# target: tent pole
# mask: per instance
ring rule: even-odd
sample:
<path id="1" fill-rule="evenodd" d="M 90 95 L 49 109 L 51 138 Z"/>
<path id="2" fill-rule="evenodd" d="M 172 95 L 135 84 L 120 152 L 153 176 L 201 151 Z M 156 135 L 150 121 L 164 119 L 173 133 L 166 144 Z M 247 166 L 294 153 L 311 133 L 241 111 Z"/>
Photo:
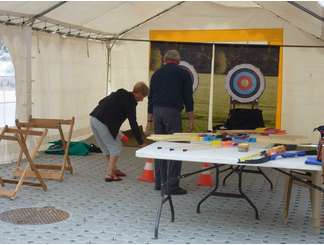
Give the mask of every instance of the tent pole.
<path id="1" fill-rule="evenodd" d="M 310 45 L 290 44 L 250 44 L 243 41 L 241 42 L 243 43 L 220 42 L 192 41 L 176 41 L 160 40 L 140 39 L 131 38 L 127 38 L 111 37 L 113 38 L 102 39 L 102 41 L 107 40 L 121 41 L 138 42 L 147 42 L 152 43 L 156 42 L 165 43 L 173 43 L 194 44 L 206 44 L 213 45 L 211 44 L 220 45 L 225 45 L 238 46 L 245 45 L 253 47 L 273 47 L 294 48 L 324 48 L 324 45 Z"/>
<path id="2" fill-rule="evenodd" d="M 107 56 L 107 66 L 106 83 L 106 89 L 105 94 L 108 95 L 109 89 L 109 84 L 111 84 L 111 79 L 110 75 L 111 65 L 110 61 L 111 57 L 111 51 L 112 47 L 110 43 L 111 43 L 110 41 L 106 41 L 105 44 L 106 44 Z"/>
<path id="3" fill-rule="evenodd" d="M 208 131 L 213 131 L 213 103 L 214 85 L 214 73 L 215 49 L 215 44 L 213 44 L 212 51 L 211 68 L 210 86 L 209 104 L 208 121 Z"/>
<path id="4" fill-rule="evenodd" d="M 317 19 L 323 22 L 324 22 L 324 17 L 320 16 L 314 12 L 304 7 L 297 2 L 295 1 L 288 1 L 288 3 L 301 10 L 312 16 Z"/>
<path id="5" fill-rule="evenodd" d="M 112 49 L 116 42 L 116 40 L 107 40 L 105 41 L 107 53 L 107 66 L 106 89 L 106 96 L 109 93 L 112 85 L 111 84 L 111 53 Z"/>
<path id="6" fill-rule="evenodd" d="M 26 110 L 25 119 L 27 119 L 31 114 L 32 116 L 32 103 L 33 105 L 32 96 L 32 71 L 32 40 L 31 27 L 27 34 L 25 30 L 25 40 L 27 44 L 26 61 L 26 97 L 27 95 L 26 102 Z"/>

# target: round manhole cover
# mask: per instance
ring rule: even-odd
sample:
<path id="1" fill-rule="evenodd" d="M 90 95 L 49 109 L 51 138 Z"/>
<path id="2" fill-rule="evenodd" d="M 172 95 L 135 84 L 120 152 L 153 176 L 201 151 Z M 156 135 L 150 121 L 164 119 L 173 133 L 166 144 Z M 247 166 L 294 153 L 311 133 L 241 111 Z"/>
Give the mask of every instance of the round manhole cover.
<path id="1" fill-rule="evenodd" d="M 3 212 L 0 215 L 0 220 L 6 222 L 16 224 L 29 224 L 33 225 L 44 224 L 49 224 L 59 222 L 65 220 L 69 218 L 69 213 L 65 211 L 51 207 L 37 207 L 39 208 L 33 207 L 35 208 L 25 208 L 15 209 Z"/>

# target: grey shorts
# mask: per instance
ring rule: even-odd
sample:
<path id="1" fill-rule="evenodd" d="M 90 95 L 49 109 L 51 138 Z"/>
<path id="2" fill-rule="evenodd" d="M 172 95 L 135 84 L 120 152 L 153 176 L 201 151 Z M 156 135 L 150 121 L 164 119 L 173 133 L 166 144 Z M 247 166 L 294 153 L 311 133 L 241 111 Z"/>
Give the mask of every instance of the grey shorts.
<path id="1" fill-rule="evenodd" d="M 112 136 L 107 126 L 94 117 L 90 116 L 90 126 L 93 133 L 97 142 L 97 143 L 101 150 L 104 155 L 119 156 L 121 152 L 122 146 L 122 145 L 121 141 L 117 135 L 116 139 Z"/>

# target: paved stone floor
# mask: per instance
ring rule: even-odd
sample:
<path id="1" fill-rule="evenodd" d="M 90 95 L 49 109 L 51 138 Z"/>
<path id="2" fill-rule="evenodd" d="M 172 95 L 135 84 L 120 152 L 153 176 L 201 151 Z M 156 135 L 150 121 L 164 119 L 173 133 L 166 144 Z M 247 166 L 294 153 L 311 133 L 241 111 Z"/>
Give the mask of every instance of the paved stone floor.
<path id="1" fill-rule="evenodd" d="M 260 213 L 260 220 L 255 220 L 252 208 L 242 199 L 212 197 L 202 205 L 200 215 L 195 212 L 197 203 L 208 191 L 209 187 L 198 187 L 195 183 L 197 176 L 191 176 L 181 181 L 182 186 L 188 190 L 190 194 L 173 197 L 175 212 L 175 222 L 171 224 L 169 210 L 166 205 L 161 216 L 159 239 L 153 240 L 154 222 L 160 198 L 159 192 L 153 190 L 153 184 L 140 182 L 136 178 L 142 173 L 144 164 L 143 159 L 135 158 L 135 148 L 124 148 L 119 164 L 120 168 L 129 175 L 120 182 L 107 183 L 103 181 L 104 175 L 104 162 L 101 154 L 92 154 L 86 157 L 71 157 L 75 172 L 72 176 L 67 173 L 63 182 L 47 181 L 49 190 L 45 192 L 37 188 L 24 186 L 14 201 L 0 196 L 0 212 L 17 208 L 38 207 L 50 206 L 67 211 L 70 215 L 69 219 L 59 223 L 43 225 L 14 225 L 0 221 L 0 243 L 173 243 L 301 243 L 324 243 L 324 229 L 318 234 L 313 234 L 310 222 L 311 213 L 308 190 L 302 187 L 294 187 L 289 221 L 288 225 L 283 224 L 282 218 L 283 202 L 282 204 L 283 176 L 273 170 L 265 170 L 274 183 L 274 190 L 270 191 L 268 184 L 262 176 L 248 173 L 244 175 L 244 190 L 257 206 Z M 236 192 L 237 177 L 233 175 L 223 190 Z M 14 166 L 10 165 L 1 165 L 0 170 L 0 176 L 9 176 Z M 39 158 L 43 161 L 50 161 L 57 162 L 60 156 L 40 154 Z M 183 173 L 199 168 L 199 164 L 187 163 L 183 165 Z"/>

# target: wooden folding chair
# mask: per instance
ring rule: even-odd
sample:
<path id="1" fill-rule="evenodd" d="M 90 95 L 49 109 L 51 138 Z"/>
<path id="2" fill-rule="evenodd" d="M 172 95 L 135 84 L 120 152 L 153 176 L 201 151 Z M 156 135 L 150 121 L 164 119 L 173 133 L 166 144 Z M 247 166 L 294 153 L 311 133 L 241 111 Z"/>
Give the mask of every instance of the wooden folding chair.
<path id="1" fill-rule="evenodd" d="M 287 176 L 285 182 L 285 187 L 283 200 L 284 202 L 284 209 L 283 213 L 284 217 L 284 223 L 287 224 L 288 222 L 289 210 L 293 185 L 294 184 L 308 188 L 310 193 L 310 200 L 313 205 L 314 201 L 314 197 L 315 199 L 314 191 L 308 185 L 301 183 L 303 182 L 295 181 L 292 176 Z M 324 144 L 322 147 L 322 174 L 321 182 L 319 183 L 314 183 L 313 177 L 314 173 L 308 172 L 307 171 L 295 170 L 290 171 L 291 174 L 306 182 L 312 183 L 317 185 L 319 184 L 323 184 L 324 168 Z"/>
<path id="2" fill-rule="evenodd" d="M 10 128 L 6 125 L 2 131 L 0 135 L 0 140 L 4 140 L 15 141 L 19 144 L 21 151 L 21 155 L 24 154 L 26 158 L 27 162 L 26 166 L 23 169 L 19 179 L 6 179 L 0 178 L 0 183 L 2 187 L 0 189 L 0 196 L 5 196 L 14 199 L 17 193 L 20 189 L 22 185 L 27 185 L 31 186 L 40 187 L 45 191 L 47 190 L 47 186 L 43 180 L 40 174 L 34 164 L 32 158 L 29 153 L 29 151 L 26 145 L 25 140 L 27 134 L 36 136 L 40 136 L 44 133 L 38 131 L 30 130 L 28 131 L 14 128 Z M 38 181 L 36 182 L 24 181 L 27 176 L 27 172 L 32 172 Z M 4 188 L 5 183 L 16 184 L 15 188 L 10 190 Z"/>
<path id="3" fill-rule="evenodd" d="M 0 184 L 3 188 L 4 185 L 4 182 L 0 176 Z"/>
<path id="4" fill-rule="evenodd" d="M 69 151 L 69 147 L 72 135 L 75 120 L 73 116 L 70 120 L 56 119 L 48 119 L 34 118 L 30 117 L 28 122 L 22 122 L 16 121 L 16 125 L 18 129 L 24 129 L 27 131 L 34 128 L 42 128 L 46 130 L 46 135 L 48 129 L 58 129 L 62 143 L 64 152 L 63 159 L 63 163 L 36 163 L 35 166 L 39 171 L 42 177 L 42 178 L 62 181 L 64 178 L 64 174 L 65 170 L 66 170 L 73 174 L 73 170 L 70 158 L 68 154 Z M 16 176 L 20 176 L 22 174 L 22 170 L 20 168 L 20 161 L 17 161 L 17 167 L 15 173 Z M 32 153 L 32 156 L 35 157 L 40 146 L 42 142 L 38 142 Z M 63 131 L 63 125 L 68 125 L 69 127 L 68 134 L 66 140 Z M 35 177 L 34 173 L 28 170 L 27 176 L 31 177 Z M 42 141 L 45 136 L 42 138 Z"/>

